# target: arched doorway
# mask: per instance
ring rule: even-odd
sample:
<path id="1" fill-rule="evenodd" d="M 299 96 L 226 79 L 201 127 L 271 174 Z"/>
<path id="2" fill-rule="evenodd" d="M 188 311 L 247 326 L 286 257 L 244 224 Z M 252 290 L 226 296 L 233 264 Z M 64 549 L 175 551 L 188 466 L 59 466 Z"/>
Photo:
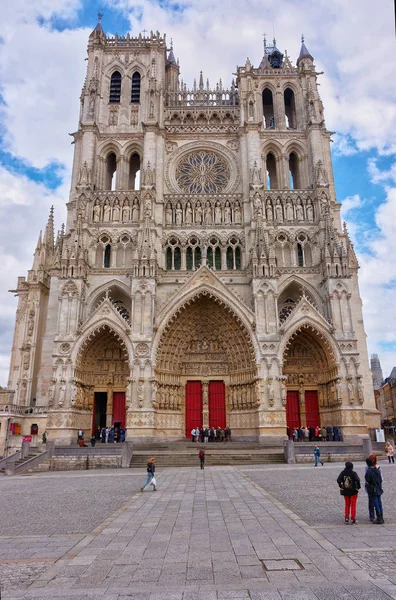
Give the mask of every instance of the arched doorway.
<path id="1" fill-rule="evenodd" d="M 75 379 L 77 394 L 89 398 L 84 407 L 90 410 L 92 415 L 92 433 L 99 427 L 113 427 L 117 429 L 125 428 L 126 422 L 126 408 L 125 397 L 127 382 L 129 375 L 128 351 L 124 343 L 110 326 L 103 325 L 89 336 L 81 348 L 76 360 Z"/>
<path id="2" fill-rule="evenodd" d="M 313 326 L 305 324 L 291 335 L 285 347 L 283 358 L 283 374 L 286 378 L 287 393 L 286 414 L 287 425 L 291 434 L 295 427 L 338 426 L 337 408 L 341 403 L 340 381 L 333 349 L 324 336 Z"/>
<path id="3" fill-rule="evenodd" d="M 197 296 L 184 305 L 167 325 L 159 342 L 155 369 L 157 387 L 156 400 L 156 412 L 179 411 L 179 433 L 189 437 L 192 427 L 224 427 L 232 424 L 232 415 L 241 411 L 252 412 L 257 408 L 256 371 L 255 354 L 249 331 L 228 305 L 208 293 L 204 293 Z"/>

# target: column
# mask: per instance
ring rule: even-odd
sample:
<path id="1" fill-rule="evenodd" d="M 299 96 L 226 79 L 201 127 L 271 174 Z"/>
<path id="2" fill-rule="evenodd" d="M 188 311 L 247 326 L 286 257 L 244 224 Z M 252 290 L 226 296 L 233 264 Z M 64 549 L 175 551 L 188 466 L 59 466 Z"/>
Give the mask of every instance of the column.
<path id="1" fill-rule="evenodd" d="M 301 386 L 299 389 L 299 401 L 300 415 L 300 419 L 301 427 L 305 427 L 306 425 L 306 415 L 305 396 L 305 392 L 304 387 Z"/>
<path id="2" fill-rule="evenodd" d="M 112 426 L 113 406 L 113 388 L 112 384 L 109 384 L 107 390 L 107 395 L 106 416 L 106 427 L 110 427 Z"/>
<path id="3" fill-rule="evenodd" d="M 202 424 L 203 428 L 205 428 L 209 427 L 209 414 L 208 393 L 208 388 L 209 382 L 207 381 L 202 381 Z"/>

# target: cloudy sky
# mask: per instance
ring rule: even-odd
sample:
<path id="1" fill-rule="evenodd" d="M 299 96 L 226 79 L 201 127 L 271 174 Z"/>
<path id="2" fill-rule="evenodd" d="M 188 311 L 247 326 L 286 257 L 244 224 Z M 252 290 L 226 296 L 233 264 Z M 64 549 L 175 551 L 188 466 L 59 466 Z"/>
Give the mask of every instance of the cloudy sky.
<path id="1" fill-rule="evenodd" d="M 324 103 L 327 128 L 334 132 L 333 155 L 338 201 L 343 203 L 342 216 L 347 221 L 360 261 L 360 281 L 369 351 L 379 353 L 385 377 L 396 363 L 396 71 L 393 2 L 389 0 L 334 0 L 281 0 L 276 3 L 263 0 L 174 0 L 12 0 L 3 6 L 0 24 L 0 385 L 6 385 L 15 314 L 16 300 L 7 290 L 15 288 L 17 278 L 30 268 L 39 230 L 45 226 L 50 206 L 54 203 L 57 228 L 65 218 L 65 203 L 68 197 L 72 151 L 70 133 L 77 129 L 79 97 L 85 74 L 86 46 L 89 34 L 96 24 L 98 9 L 104 13 L 103 26 L 107 34 L 136 34 L 144 30 L 158 30 L 173 39 L 175 55 L 180 58 L 181 76 L 189 84 L 203 71 L 213 84 L 219 79 L 228 84 L 237 65 L 243 65 L 248 56 L 255 67 L 262 58 L 262 33 L 270 40 L 275 33 L 279 49 L 287 51 L 295 65 L 302 32 L 318 71 L 322 71 L 320 92 Z"/>

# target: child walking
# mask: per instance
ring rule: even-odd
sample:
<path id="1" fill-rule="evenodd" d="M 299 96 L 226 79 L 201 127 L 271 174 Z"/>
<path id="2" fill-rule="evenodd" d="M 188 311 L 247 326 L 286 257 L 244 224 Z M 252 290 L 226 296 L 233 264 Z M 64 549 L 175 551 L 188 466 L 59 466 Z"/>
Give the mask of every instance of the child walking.
<path id="1" fill-rule="evenodd" d="M 153 491 L 157 491 L 155 475 L 155 460 L 157 460 L 153 457 L 154 458 L 150 458 L 148 463 L 147 464 L 147 479 L 145 483 L 141 489 L 141 492 L 143 492 L 146 486 L 151 483 L 153 486 Z"/>
<path id="2" fill-rule="evenodd" d="M 337 482 L 340 488 L 340 493 L 344 496 L 345 508 L 345 523 L 349 523 L 349 519 L 351 516 L 351 524 L 357 524 L 356 515 L 356 507 L 359 489 L 361 488 L 359 475 L 353 470 L 353 463 L 348 461 L 345 464 L 345 469 L 338 475 Z"/>

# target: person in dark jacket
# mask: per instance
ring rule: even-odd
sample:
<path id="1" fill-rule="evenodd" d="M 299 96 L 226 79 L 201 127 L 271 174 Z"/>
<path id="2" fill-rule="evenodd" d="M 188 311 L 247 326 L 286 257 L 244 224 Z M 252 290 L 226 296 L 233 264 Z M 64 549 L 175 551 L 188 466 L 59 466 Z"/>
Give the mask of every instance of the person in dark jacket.
<path id="1" fill-rule="evenodd" d="M 155 475 L 155 462 L 156 458 L 152 457 L 147 464 L 147 478 L 145 483 L 141 489 L 141 492 L 143 492 L 146 486 L 151 483 L 153 484 L 153 491 L 157 491 Z"/>
<path id="2" fill-rule="evenodd" d="M 345 506 L 345 523 L 349 523 L 349 517 L 350 515 L 352 524 L 356 524 L 356 506 L 359 490 L 361 486 L 359 477 L 353 469 L 353 463 L 348 461 L 345 464 L 345 469 L 338 475 L 337 482 L 340 488 L 340 493 L 344 496 Z"/>
<path id="3" fill-rule="evenodd" d="M 376 518 L 372 523 L 379 524 L 383 524 L 384 522 L 381 496 L 383 492 L 382 487 L 382 476 L 380 470 L 376 467 L 372 458 L 367 458 L 366 463 L 368 467 L 365 474 L 366 490 L 368 495 L 371 500 L 375 510 Z"/>

